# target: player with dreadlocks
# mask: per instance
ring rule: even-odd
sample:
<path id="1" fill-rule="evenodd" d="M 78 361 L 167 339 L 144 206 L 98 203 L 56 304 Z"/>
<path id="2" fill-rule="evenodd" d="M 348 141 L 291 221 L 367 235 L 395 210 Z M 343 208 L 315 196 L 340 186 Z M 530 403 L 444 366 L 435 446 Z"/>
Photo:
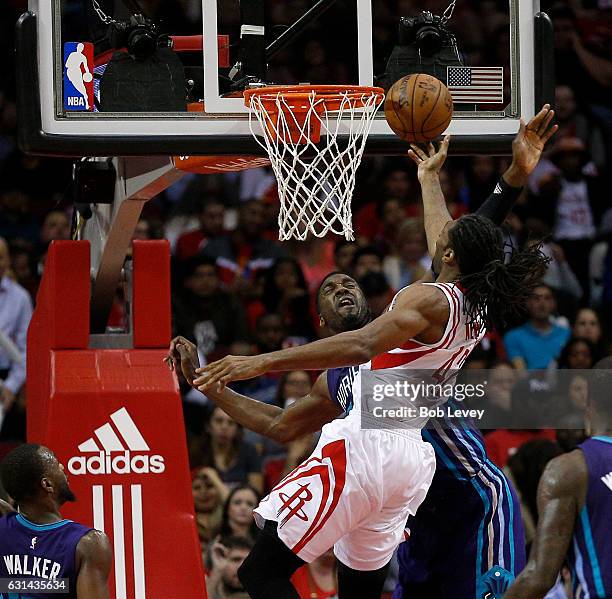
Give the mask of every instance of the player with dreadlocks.
<path id="1" fill-rule="evenodd" d="M 254 549 L 238 573 L 251 598 L 295 599 L 297 595 L 289 581 L 292 571 L 305 561 L 310 562 L 333 545 L 340 563 L 339 598 L 378 599 L 387 566 L 393 552 L 402 539 L 406 518 L 415 513 L 425 496 L 433 476 L 435 460 L 431 446 L 422 440 L 420 430 L 428 418 L 403 414 L 385 428 L 369 409 L 365 399 L 372 390 L 372 381 L 402 380 L 419 383 L 424 370 L 442 372 L 458 370 L 485 333 L 485 325 L 512 319 L 546 269 L 546 258 L 537 246 L 507 253 L 501 232 L 485 217 L 473 215 L 445 224 L 438 237 L 433 263 L 435 282 L 418 282 L 399 291 L 386 312 L 364 327 L 299 347 L 251 357 L 230 356 L 196 371 L 200 376 L 193 383 L 202 391 L 221 388 L 231 381 L 251 378 L 272 370 L 320 369 L 360 365 L 347 393 L 352 394 L 352 408 L 346 417 L 325 425 L 314 453 L 268 494 L 255 511 L 258 522 L 265 529 L 266 552 Z M 329 294 L 339 304 L 352 298 L 340 283 L 322 289 L 323 299 Z"/>

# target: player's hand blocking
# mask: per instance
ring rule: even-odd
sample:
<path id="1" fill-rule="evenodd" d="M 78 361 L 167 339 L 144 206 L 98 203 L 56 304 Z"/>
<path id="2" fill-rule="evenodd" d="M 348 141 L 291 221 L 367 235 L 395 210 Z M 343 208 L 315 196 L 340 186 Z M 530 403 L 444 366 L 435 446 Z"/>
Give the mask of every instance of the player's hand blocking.
<path id="1" fill-rule="evenodd" d="M 428 175 L 438 175 L 446 159 L 451 136 L 447 134 L 436 150 L 433 143 L 428 143 L 426 151 L 416 144 L 411 144 L 411 150 L 408 151 L 408 156 L 417 164 L 418 168 L 417 174 L 420 182 Z"/>
<path id="2" fill-rule="evenodd" d="M 519 130 L 512 144 L 513 159 L 510 167 L 504 175 L 506 182 L 514 187 L 522 187 L 539 162 L 543 151 L 546 144 L 558 129 L 558 125 L 552 123 L 555 114 L 548 103 L 526 124 L 521 118 Z"/>

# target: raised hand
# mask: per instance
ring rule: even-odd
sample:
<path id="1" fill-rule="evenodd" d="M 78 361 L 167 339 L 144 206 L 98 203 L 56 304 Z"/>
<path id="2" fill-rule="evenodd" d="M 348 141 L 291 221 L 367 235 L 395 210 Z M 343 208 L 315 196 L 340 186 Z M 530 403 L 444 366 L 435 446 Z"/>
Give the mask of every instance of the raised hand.
<path id="1" fill-rule="evenodd" d="M 521 118 L 519 130 L 512 144 L 513 159 L 510 167 L 504 177 L 509 184 L 519 187 L 524 185 L 528 176 L 532 173 L 539 161 L 546 144 L 558 129 L 558 125 L 552 123 L 555 114 L 549 104 L 545 104 L 542 109 L 526 124 Z"/>
<path id="2" fill-rule="evenodd" d="M 419 146 L 415 144 L 410 144 L 411 148 L 408 152 L 408 156 L 418 165 L 418 177 L 420 181 L 429 174 L 437 175 L 440 171 L 446 159 L 451 136 L 447 134 L 436 150 L 433 143 L 430 142 L 427 147 L 427 152 Z"/>

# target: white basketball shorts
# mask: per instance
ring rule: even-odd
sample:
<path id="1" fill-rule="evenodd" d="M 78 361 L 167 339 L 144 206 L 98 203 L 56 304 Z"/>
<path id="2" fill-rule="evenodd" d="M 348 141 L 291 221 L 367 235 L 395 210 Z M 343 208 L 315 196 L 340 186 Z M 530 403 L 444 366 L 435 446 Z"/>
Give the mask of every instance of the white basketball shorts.
<path id="1" fill-rule="evenodd" d="M 265 520 L 277 521 L 279 538 L 304 561 L 311 562 L 333 546 L 335 554 L 342 563 L 353 569 L 367 571 L 379 569 L 389 561 L 397 545 L 404 540 L 404 531 L 408 516 L 414 514 L 426 495 L 435 471 L 435 456 L 432 446 L 421 439 L 420 430 L 362 430 L 344 420 L 338 420 L 325 426 L 318 444 L 311 456 L 280 482 L 254 511 L 258 526 L 263 526 Z"/>

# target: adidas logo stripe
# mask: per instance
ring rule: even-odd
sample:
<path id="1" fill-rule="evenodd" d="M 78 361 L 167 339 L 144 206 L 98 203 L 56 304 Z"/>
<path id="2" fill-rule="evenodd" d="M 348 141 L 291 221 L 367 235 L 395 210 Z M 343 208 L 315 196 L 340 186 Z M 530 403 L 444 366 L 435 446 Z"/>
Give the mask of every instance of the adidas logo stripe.
<path id="1" fill-rule="evenodd" d="M 612 491 L 612 471 L 606 475 L 602 477 L 601 478 L 602 482 Z"/>
<path id="2" fill-rule="evenodd" d="M 92 454 L 88 456 L 74 456 L 68 460 L 68 469 L 71 474 L 78 475 L 89 474 L 93 475 L 112 474 L 159 474 L 165 471 L 164 458 L 160 455 L 150 455 L 142 452 L 149 452 L 150 448 L 126 408 L 123 407 L 110 415 L 110 421 L 95 429 L 93 436 L 77 446 L 80 453 Z M 138 452 L 135 456 L 131 452 Z"/>

